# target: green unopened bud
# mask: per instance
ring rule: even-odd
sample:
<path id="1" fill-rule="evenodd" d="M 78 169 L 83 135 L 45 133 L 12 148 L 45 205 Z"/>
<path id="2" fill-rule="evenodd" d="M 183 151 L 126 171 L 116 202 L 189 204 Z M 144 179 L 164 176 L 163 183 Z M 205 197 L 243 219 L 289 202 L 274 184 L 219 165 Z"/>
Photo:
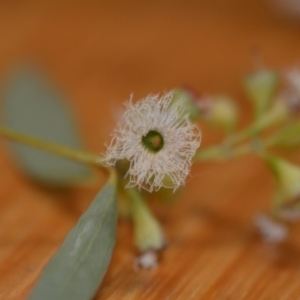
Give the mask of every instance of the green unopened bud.
<path id="1" fill-rule="evenodd" d="M 275 213 L 282 216 L 283 214 L 287 215 L 295 212 L 299 213 L 300 193 L 300 168 L 285 160 L 275 156 L 269 156 L 265 159 L 274 174 L 276 179 L 277 186 L 277 190 L 274 199 L 274 205 Z"/>
<path id="2" fill-rule="evenodd" d="M 222 129 L 227 132 L 233 131 L 237 123 L 238 115 L 238 110 L 236 105 L 233 100 L 229 97 L 224 95 L 219 95 L 211 97 L 211 101 L 210 106 L 207 112 L 206 118 L 212 126 Z"/>
<path id="3" fill-rule="evenodd" d="M 126 191 L 130 197 L 131 209 L 131 214 L 134 225 L 134 231 L 135 243 L 138 249 L 142 252 L 150 250 L 158 250 L 162 249 L 165 245 L 165 238 L 163 232 L 159 223 L 152 214 L 148 208 L 141 195 L 136 189 L 127 189 Z"/>
<path id="4" fill-rule="evenodd" d="M 197 98 L 192 90 L 187 88 L 181 88 L 183 89 L 179 89 L 175 90 L 173 97 L 170 103 L 170 106 L 179 104 L 181 106 L 185 109 L 187 114 L 188 114 L 191 121 L 197 121 L 200 117 L 201 114 L 196 102 Z"/>
<path id="5" fill-rule="evenodd" d="M 277 72 L 265 70 L 261 70 L 248 75 L 244 80 L 244 85 L 249 98 L 252 102 L 254 107 L 255 117 L 258 118 L 269 108 L 272 98 L 275 92 L 278 85 L 279 78 Z"/>

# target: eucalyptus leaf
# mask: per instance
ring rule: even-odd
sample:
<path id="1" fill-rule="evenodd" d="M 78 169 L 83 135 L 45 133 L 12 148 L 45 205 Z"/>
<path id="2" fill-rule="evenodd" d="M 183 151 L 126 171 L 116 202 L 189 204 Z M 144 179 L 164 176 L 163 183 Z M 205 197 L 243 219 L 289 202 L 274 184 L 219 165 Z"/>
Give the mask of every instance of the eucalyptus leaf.
<path id="1" fill-rule="evenodd" d="M 111 258 L 115 243 L 116 235 L 117 215 L 116 192 L 116 183 L 111 179 L 96 197 L 88 209 L 82 216 L 77 224 L 68 235 L 61 247 L 46 267 L 32 293 L 29 297 L 29 300 L 65 300 L 69 299 L 76 300 L 80 300 L 91 299 L 95 294 L 105 274 Z"/>
<path id="2" fill-rule="evenodd" d="M 83 148 L 82 143 L 79 137 L 76 124 L 70 109 L 67 105 L 64 95 L 57 89 L 40 73 L 34 69 L 27 67 L 14 72 L 5 82 L 2 89 L 2 114 L 4 125 L 8 128 L 24 134 L 73 148 L 79 150 Z M 55 155 L 50 153 L 35 149 L 27 146 L 14 143 L 10 143 L 13 157 L 20 166 L 30 177 L 48 185 L 68 186 L 87 177 L 91 174 L 89 169 L 86 166 Z"/>

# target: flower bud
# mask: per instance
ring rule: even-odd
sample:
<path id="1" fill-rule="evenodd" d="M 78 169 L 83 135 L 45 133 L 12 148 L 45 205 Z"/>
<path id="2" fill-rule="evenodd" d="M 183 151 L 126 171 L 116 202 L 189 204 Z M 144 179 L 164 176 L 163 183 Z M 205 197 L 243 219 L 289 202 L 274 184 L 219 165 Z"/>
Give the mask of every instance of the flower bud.
<path id="1" fill-rule="evenodd" d="M 224 131 L 228 132 L 232 131 L 235 127 L 237 122 L 238 116 L 238 110 L 236 105 L 232 99 L 225 95 L 217 95 L 215 96 L 207 97 L 206 101 L 210 101 L 209 105 L 207 105 L 206 113 L 205 117 L 209 123 L 213 126 L 217 128 L 223 129 Z"/>
<path id="2" fill-rule="evenodd" d="M 188 114 L 191 121 L 197 121 L 200 117 L 201 114 L 196 102 L 197 98 L 198 98 L 196 94 L 192 89 L 188 88 L 182 88 L 174 90 L 174 94 L 170 103 L 169 106 L 177 105 L 178 104 L 184 108 L 187 114 Z"/>
<path id="3" fill-rule="evenodd" d="M 275 156 L 267 156 L 266 161 L 268 165 L 271 169 L 275 177 L 277 185 L 277 190 L 274 199 L 274 212 L 279 216 L 283 218 L 291 218 L 298 217 L 300 212 L 299 208 L 300 200 L 300 167 L 297 166 L 285 160 Z"/>
<path id="4" fill-rule="evenodd" d="M 262 70 L 249 74 L 244 80 L 244 85 L 248 96 L 252 103 L 254 107 L 255 117 L 258 118 L 267 110 L 270 104 L 275 91 L 278 84 L 278 74 L 273 71 Z"/>

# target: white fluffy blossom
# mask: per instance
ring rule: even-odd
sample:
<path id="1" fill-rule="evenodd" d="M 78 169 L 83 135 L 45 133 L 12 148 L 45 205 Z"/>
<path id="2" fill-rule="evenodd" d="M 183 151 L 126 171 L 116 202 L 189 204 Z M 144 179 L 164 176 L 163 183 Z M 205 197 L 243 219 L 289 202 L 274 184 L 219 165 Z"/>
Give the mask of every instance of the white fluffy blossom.
<path id="1" fill-rule="evenodd" d="M 126 159 L 131 163 L 125 176 L 129 179 L 128 187 L 138 186 L 146 189 L 150 191 L 157 190 L 162 186 L 166 186 L 175 189 L 184 184 L 186 178 L 190 171 L 191 163 L 196 150 L 200 144 L 200 133 L 198 127 L 190 122 L 189 117 L 185 112 L 184 107 L 179 104 L 169 105 L 174 93 L 170 92 L 160 97 L 157 95 L 150 95 L 134 104 L 131 99 L 125 103 L 127 109 L 112 135 L 112 140 L 106 151 L 105 161 L 108 166 L 114 166 L 118 160 Z M 145 143 L 144 139 L 149 133 L 154 133 L 153 143 L 159 143 L 160 146 L 153 151 Z"/>

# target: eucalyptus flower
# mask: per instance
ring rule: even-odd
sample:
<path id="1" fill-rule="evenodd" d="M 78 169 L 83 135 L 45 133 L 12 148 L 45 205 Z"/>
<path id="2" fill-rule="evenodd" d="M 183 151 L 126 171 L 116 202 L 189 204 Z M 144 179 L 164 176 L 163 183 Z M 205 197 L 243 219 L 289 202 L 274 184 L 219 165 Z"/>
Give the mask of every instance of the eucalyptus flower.
<path id="1" fill-rule="evenodd" d="M 184 107 L 180 102 L 174 105 L 169 105 L 175 93 L 169 92 L 160 97 L 159 95 L 150 95 L 134 104 L 131 99 L 125 103 L 127 109 L 117 126 L 112 135 L 112 140 L 106 151 L 105 162 L 107 166 L 113 166 L 119 161 L 125 159 L 129 161 L 129 167 L 124 177 L 128 179 L 127 187 L 134 187 L 143 188 L 150 191 L 157 190 L 164 186 L 175 189 L 184 184 L 186 178 L 190 171 L 193 156 L 200 144 L 200 132 L 197 126 L 191 123 Z M 169 177 L 169 185 L 165 186 L 164 177 Z"/>

